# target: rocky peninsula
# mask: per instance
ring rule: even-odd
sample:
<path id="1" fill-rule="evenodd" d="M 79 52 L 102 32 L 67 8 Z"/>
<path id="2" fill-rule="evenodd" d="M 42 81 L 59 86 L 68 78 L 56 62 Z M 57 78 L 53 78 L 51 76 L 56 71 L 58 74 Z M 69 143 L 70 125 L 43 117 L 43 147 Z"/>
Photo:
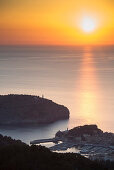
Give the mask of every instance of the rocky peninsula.
<path id="1" fill-rule="evenodd" d="M 83 126 L 79 126 L 69 130 L 68 129 L 64 131 L 59 131 L 56 133 L 54 138 L 31 141 L 30 144 L 40 144 L 48 142 L 54 142 L 55 144 L 55 145 L 50 147 L 49 149 L 52 151 L 59 152 L 68 152 L 73 149 L 75 150 L 74 153 L 78 153 L 82 155 L 91 159 L 100 159 L 114 161 L 114 133 L 103 132 L 102 130 L 97 127 L 97 125 L 85 125 Z"/>
<path id="2" fill-rule="evenodd" d="M 62 141 L 62 143 L 58 144 L 57 144 L 54 146 L 49 148 L 53 151 L 57 151 L 66 150 L 73 147 L 77 148 L 79 152 L 77 152 L 92 159 L 101 159 L 114 161 L 114 133 L 103 132 L 102 130 L 97 127 L 97 125 L 83 125 L 85 126 L 81 126 L 75 127 L 72 129 L 64 131 L 58 131 L 55 135 L 55 139 L 58 141 Z"/>
<path id="3" fill-rule="evenodd" d="M 11 94 L 9 95 L 0 95 L 0 124 L 3 125 L 7 125 L 24 124 L 28 124 L 32 123 L 36 124 L 51 123 L 60 120 L 69 119 L 69 113 L 70 115 L 68 108 L 62 105 L 57 104 L 50 100 L 43 97 L 28 95 L 17 95 Z"/>

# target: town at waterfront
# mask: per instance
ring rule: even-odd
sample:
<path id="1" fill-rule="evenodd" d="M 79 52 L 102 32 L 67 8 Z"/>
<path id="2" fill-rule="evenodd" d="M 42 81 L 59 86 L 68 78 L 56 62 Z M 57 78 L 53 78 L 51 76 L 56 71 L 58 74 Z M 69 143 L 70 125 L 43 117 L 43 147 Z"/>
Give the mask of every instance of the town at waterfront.
<path id="1" fill-rule="evenodd" d="M 93 159 L 108 160 L 114 161 L 114 134 L 112 133 L 104 132 L 100 129 L 98 129 L 97 125 L 86 125 L 82 126 L 79 126 L 69 130 L 68 129 L 64 131 L 59 131 L 56 133 L 54 138 L 31 141 L 30 144 L 40 144 L 50 142 L 56 143 L 52 146 L 48 148 L 51 150 L 51 151 L 64 153 L 67 152 L 73 152 L 78 153 L 93 160 Z"/>

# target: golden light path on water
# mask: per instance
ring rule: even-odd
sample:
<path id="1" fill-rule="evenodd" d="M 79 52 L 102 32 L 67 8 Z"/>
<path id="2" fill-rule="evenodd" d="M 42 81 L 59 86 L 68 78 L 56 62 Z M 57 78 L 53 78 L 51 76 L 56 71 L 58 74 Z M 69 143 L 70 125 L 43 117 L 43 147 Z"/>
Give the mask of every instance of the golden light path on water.
<path id="1" fill-rule="evenodd" d="M 81 68 L 80 73 L 80 80 L 79 84 L 80 88 L 79 99 L 79 104 L 80 116 L 88 122 L 86 123 L 97 123 L 98 116 L 97 113 L 97 108 L 98 102 L 97 104 L 98 90 L 99 92 L 98 88 L 96 72 L 95 67 L 95 63 L 92 55 L 91 48 L 92 47 L 87 47 L 83 50 L 85 50 L 82 60 Z"/>

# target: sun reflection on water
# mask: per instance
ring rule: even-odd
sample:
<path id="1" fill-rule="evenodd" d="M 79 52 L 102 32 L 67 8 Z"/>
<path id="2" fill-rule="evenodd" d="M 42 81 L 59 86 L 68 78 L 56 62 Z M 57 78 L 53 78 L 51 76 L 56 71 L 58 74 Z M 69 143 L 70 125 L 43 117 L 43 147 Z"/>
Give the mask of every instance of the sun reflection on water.
<path id="1" fill-rule="evenodd" d="M 97 121 L 97 114 L 96 116 L 97 110 L 97 89 L 98 89 L 97 85 L 97 81 L 95 69 L 94 60 L 92 55 L 91 48 L 87 47 L 89 48 L 85 48 L 85 52 L 82 59 L 81 71 L 80 80 L 80 98 L 79 96 L 80 102 L 80 112 L 82 117 L 87 120 L 91 122 L 95 122 L 96 119 Z"/>

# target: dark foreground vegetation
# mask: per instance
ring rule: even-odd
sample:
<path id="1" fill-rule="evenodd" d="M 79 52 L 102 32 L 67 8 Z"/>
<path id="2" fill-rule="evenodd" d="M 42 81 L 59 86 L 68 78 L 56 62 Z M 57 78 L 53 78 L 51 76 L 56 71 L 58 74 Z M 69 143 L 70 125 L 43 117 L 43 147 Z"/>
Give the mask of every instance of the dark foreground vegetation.
<path id="1" fill-rule="evenodd" d="M 44 147 L 40 146 L 33 146 L 35 145 L 29 146 L 19 141 L 14 140 L 9 137 L 3 137 L 1 134 L 0 136 L 0 170 L 113 170 L 114 168 L 114 163 L 109 161 L 92 161 L 79 155 L 80 154 L 68 153 L 63 153 L 65 154 L 60 153 L 56 153 L 52 152 L 48 149 Z"/>

